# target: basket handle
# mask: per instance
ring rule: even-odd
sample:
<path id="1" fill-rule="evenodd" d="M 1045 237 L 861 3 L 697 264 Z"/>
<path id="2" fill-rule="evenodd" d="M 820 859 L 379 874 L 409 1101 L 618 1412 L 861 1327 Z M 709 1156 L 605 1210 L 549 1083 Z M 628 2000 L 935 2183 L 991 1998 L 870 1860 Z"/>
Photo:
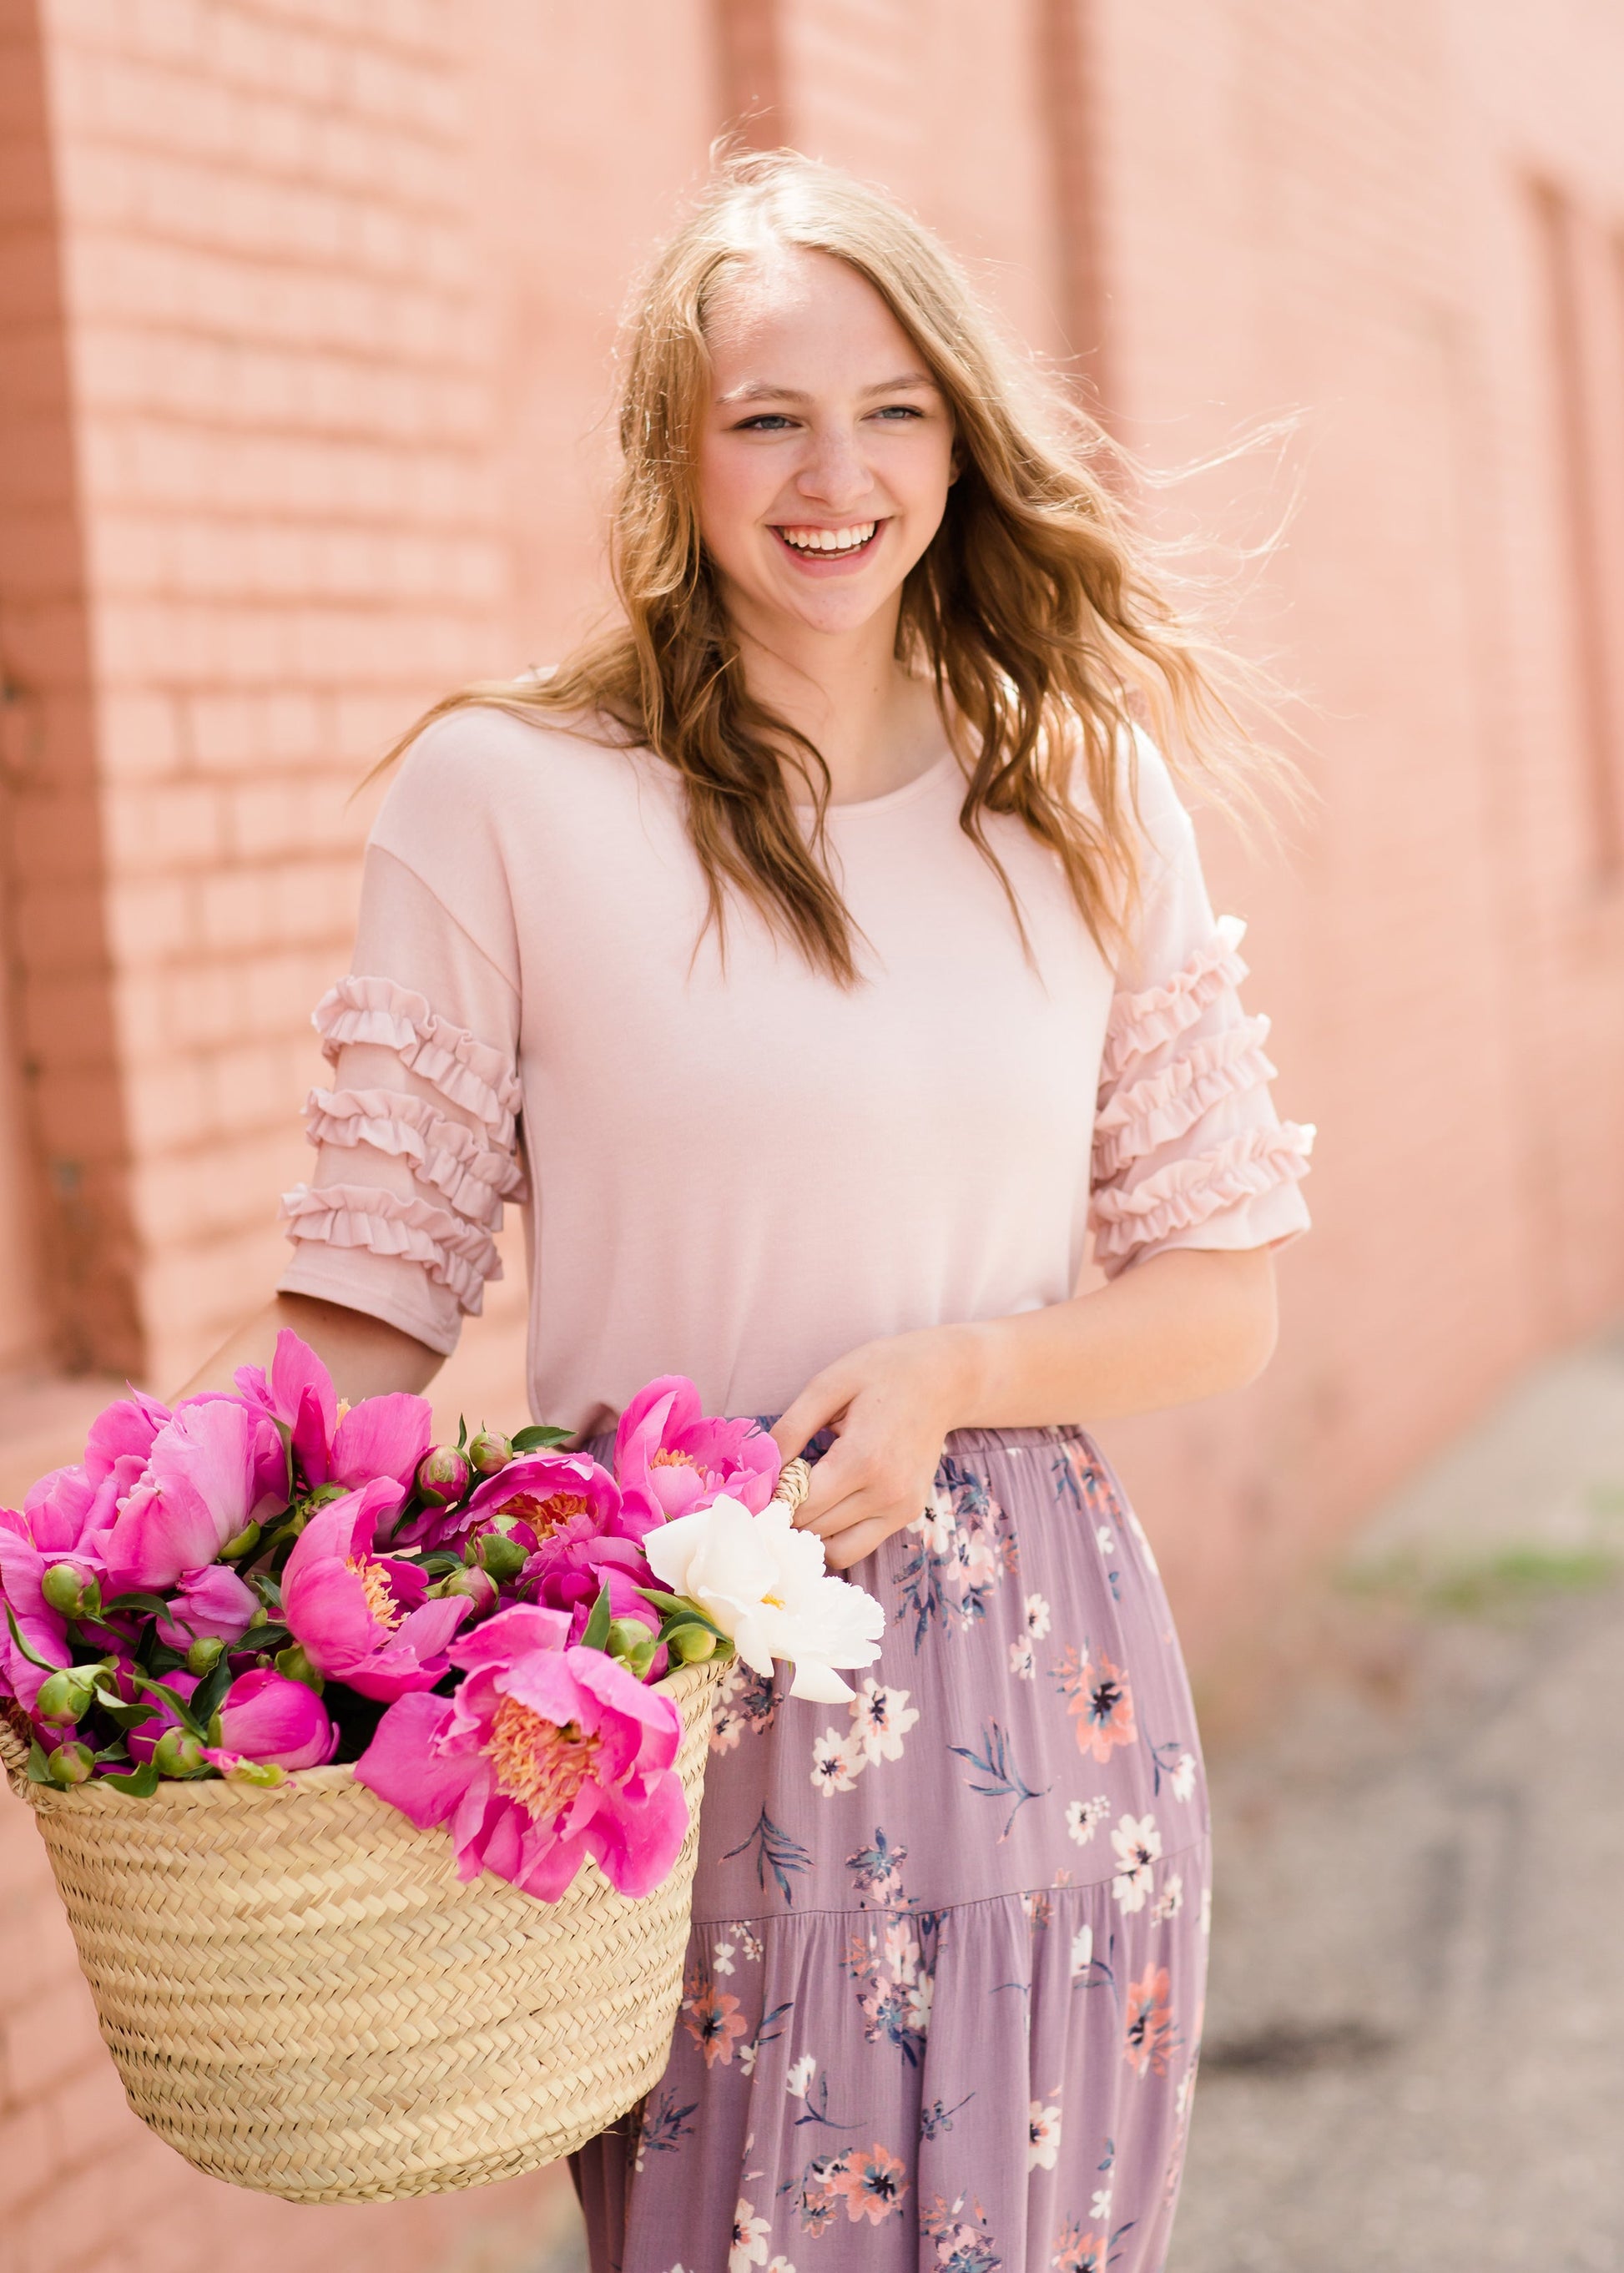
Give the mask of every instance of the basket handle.
<path id="1" fill-rule="evenodd" d="M 784 1504 L 793 1511 L 806 1498 L 809 1488 L 810 1465 L 803 1459 L 797 1457 L 783 1464 L 778 1483 L 772 1497 L 774 1502 Z"/>
<path id="2" fill-rule="evenodd" d="M 29 1796 L 30 1787 L 26 1774 L 31 1738 L 26 1741 L 19 1734 L 13 1716 L 19 1711 L 10 1699 L 0 1705 L 0 1764 L 13 1789 L 26 1800 Z"/>

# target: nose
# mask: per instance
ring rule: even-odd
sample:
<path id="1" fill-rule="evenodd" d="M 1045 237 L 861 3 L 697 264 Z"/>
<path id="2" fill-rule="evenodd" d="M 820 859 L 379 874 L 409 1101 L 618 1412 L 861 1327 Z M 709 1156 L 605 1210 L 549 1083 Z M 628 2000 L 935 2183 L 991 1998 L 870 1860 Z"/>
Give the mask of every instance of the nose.
<path id="1" fill-rule="evenodd" d="M 861 452 L 856 432 L 847 424 L 833 421 L 813 429 L 809 449 L 797 473 L 795 485 L 801 496 L 832 513 L 846 512 L 868 499 L 873 484 Z"/>

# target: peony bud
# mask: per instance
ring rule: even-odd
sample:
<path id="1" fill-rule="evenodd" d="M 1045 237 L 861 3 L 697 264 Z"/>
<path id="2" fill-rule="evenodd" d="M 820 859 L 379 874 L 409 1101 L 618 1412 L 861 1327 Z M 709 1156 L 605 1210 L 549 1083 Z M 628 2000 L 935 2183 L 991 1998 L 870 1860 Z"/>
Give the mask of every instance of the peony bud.
<path id="1" fill-rule="evenodd" d="M 228 1780 L 240 1784 L 259 1787 L 272 1787 L 279 1785 L 286 1780 L 286 1773 L 280 1766 L 239 1758 L 225 1772 Z"/>
<path id="2" fill-rule="evenodd" d="M 473 1467 L 480 1475 L 487 1477 L 496 1474 L 508 1466 L 514 1457 L 512 1445 L 508 1438 L 495 1432 L 483 1429 L 471 1439 L 468 1448 L 468 1456 Z"/>
<path id="3" fill-rule="evenodd" d="M 200 1677 L 207 1674 L 218 1662 L 226 1647 L 224 1640 L 214 1636 L 203 1636 L 192 1640 L 186 1651 L 184 1660 L 187 1671 Z"/>
<path id="4" fill-rule="evenodd" d="M 274 1661 L 275 1670 L 286 1679 L 302 1684 L 318 1696 L 321 1694 L 325 1684 L 323 1677 L 314 1668 L 302 1646 L 294 1642 L 276 1653 Z"/>
<path id="5" fill-rule="evenodd" d="M 219 1560 L 234 1561 L 246 1557 L 258 1547 L 262 1534 L 260 1525 L 256 1521 L 252 1521 L 229 1538 L 219 1550 Z"/>
<path id="6" fill-rule="evenodd" d="M 98 1616 L 101 1609 L 101 1594 L 98 1581 L 65 1560 L 49 1566 L 41 1579 L 41 1592 L 47 1604 L 64 1618 L 79 1619 Z"/>
<path id="7" fill-rule="evenodd" d="M 207 1766 L 203 1745 L 194 1735 L 177 1728 L 169 1728 L 157 1741 L 152 1757 L 161 1776 L 170 1780 L 184 1780 L 194 1777 Z"/>
<path id="8" fill-rule="evenodd" d="M 474 1602 L 476 1615 L 482 1615 L 494 1607 L 499 1598 L 495 1581 L 484 1568 L 477 1567 L 457 1570 L 431 1591 L 436 1596 L 466 1596 Z"/>
<path id="9" fill-rule="evenodd" d="M 500 1584 L 511 1581 L 522 1572 L 528 1559 L 528 1551 L 521 1542 L 496 1531 L 480 1535 L 477 1549 L 479 1566 Z"/>
<path id="10" fill-rule="evenodd" d="M 86 1782 L 94 1774 L 94 1756 L 87 1746 L 79 1742 L 70 1742 L 58 1746 L 47 1758 L 47 1768 L 52 1779 L 60 1788 L 67 1789 Z"/>
<path id="11" fill-rule="evenodd" d="M 718 1645 L 718 1636 L 708 1628 L 695 1623 L 688 1623 L 676 1627 L 669 1636 L 667 1645 L 671 1657 L 680 1664 L 704 1662 L 714 1654 Z"/>
<path id="12" fill-rule="evenodd" d="M 659 1646 L 658 1634 L 640 1620 L 620 1617 L 611 1622 L 607 1638 L 607 1653 L 626 1665 L 628 1670 L 641 1679 L 646 1673 Z"/>
<path id="13" fill-rule="evenodd" d="M 92 1700 L 96 1669 L 68 1669 L 50 1674 L 40 1687 L 35 1702 L 34 1714 L 42 1722 L 57 1726 L 76 1723 L 87 1710 Z"/>
<path id="14" fill-rule="evenodd" d="M 416 1487 L 420 1497 L 432 1506 L 449 1506 L 460 1501 L 468 1488 L 471 1473 L 469 1461 L 463 1453 L 452 1447 L 434 1446 L 422 1459 L 416 1472 Z"/>
<path id="15" fill-rule="evenodd" d="M 297 1770 L 325 1765 L 336 1747 L 339 1732 L 310 1684 L 282 1670 L 267 1668 L 244 1673 L 234 1682 L 209 1729 L 210 1759 L 222 1772 L 228 1772 L 241 1757 L 259 1765 Z M 290 1661 L 303 1654 L 291 1648 L 282 1654 Z"/>

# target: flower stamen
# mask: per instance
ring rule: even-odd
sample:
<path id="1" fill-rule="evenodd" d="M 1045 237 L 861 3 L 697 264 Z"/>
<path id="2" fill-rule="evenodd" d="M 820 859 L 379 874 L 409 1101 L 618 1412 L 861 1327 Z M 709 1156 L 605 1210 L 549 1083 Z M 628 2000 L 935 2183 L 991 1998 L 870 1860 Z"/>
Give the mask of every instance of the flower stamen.
<path id="1" fill-rule="evenodd" d="M 584 1495 L 561 1490 L 542 1498 L 524 1493 L 505 1503 L 500 1512 L 505 1516 L 515 1516 L 530 1525 L 539 1543 L 566 1527 L 575 1518 L 591 1512 L 591 1503 Z"/>
<path id="2" fill-rule="evenodd" d="M 550 1823 L 568 1809 L 590 1775 L 602 1739 L 598 1734 L 584 1735 L 577 1723 L 555 1724 L 509 1695 L 497 1706 L 485 1750 L 494 1768 L 498 1790 L 523 1805 L 535 1821 Z"/>
<path id="3" fill-rule="evenodd" d="M 346 1557 L 347 1567 L 360 1579 L 370 1615 L 387 1630 L 393 1631 L 401 1622 L 403 1613 L 395 1598 L 387 1572 L 381 1564 L 371 1557 Z"/>

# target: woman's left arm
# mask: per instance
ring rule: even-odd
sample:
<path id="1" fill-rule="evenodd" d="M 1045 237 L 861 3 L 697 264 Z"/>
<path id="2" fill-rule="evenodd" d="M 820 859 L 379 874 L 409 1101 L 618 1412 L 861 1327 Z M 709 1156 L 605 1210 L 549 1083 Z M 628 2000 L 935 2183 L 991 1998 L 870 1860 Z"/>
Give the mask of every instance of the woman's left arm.
<path id="1" fill-rule="evenodd" d="M 837 1441 L 817 1466 L 796 1521 L 823 1536 L 831 1568 L 848 1569 L 921 1512 L 929 1500 L 945 1436 L 955 1428 L 1094 1422 L 1192 1401 L 1244 1385 L 1263 1371 L 1275 1347 L 1276 1308 L 1272 1252 L 1262 1246 L 1241 1250 L 1173 1249 L 1136 1263 L 1102 1288 L 1043 1309 L 996 1320 L 921 1330 L 862 1345 L 817 1374 L 783 1414 L 771 1433 L 787 1459 L 823 1427 L 837 1427 Z"/>

